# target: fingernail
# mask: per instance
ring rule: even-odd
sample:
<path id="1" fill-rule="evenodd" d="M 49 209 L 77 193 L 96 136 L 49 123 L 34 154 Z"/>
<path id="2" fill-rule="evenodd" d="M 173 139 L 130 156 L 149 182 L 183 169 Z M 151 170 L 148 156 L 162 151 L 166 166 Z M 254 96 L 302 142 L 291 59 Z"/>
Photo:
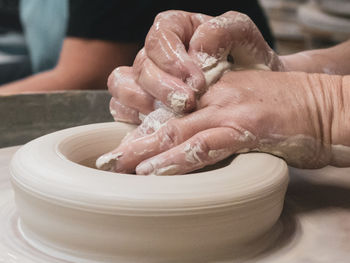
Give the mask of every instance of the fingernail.
<path id="1" fill-rule="evenodd" d="M 136 168 L 136 174 L 143 175 L 148 175 L 153 173 L 154 169 L 153 164 L 152 166 L 151 162 L 143 162 L 139 164 Z"/>

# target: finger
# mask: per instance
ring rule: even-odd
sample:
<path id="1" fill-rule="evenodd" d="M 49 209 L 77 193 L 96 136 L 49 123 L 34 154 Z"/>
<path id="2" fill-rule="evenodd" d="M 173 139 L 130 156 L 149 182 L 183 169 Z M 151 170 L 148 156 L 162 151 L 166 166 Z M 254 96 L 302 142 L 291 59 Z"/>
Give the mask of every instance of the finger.
<path id="1" fill-rule="evenodd" d="M 147 58 L 146 52 L 144 47 L 138 53 L 134 60 L 133 67 L 134 74 L 139 75 L 139 72 L 140 74 L 144 62 Z"/>
<path id="2" fill-rule="evenodd" d="M 130 141 L 146 136 L 155 132 L 161 128 L 163 126 L 170 120 L 176 117 L 176 115 L 169 109 L 164 108 L 160 108 L 143 117 L 142 122 L 134 131 L 130 133 L 124 138 L 122 142 Z"/>
<path id="3" fill-rule="evenodd" d="M 135 79 L 136 77 L 133 71 L 133 67 L 118 67 L 111 73 L 108 79 L 108 87 L 110 92 L 113 97 L 117 99 L 120 103 L 124 105 L 132 108 L 144 114 L 148 114 L 149 112 L 153 111 L 154 107 L 154 99 L 151 95 L 146 92 L 136 83 Z"/>
<path id="4" fill-rule="evenodd" d="M 241 13 L 231 11 L 214 18 L 202 24 L 198 27 L 191 40 L 189 47 L 189 54 L 197 60 L 203 70 L 206 70 L 215 67 L 221 61 L 229 60 L 234 68 L 246 68 L 252 65 L 264 65 L 266 69 L 278 70 L 278 67 L 281 66 L 277 55 L 272 50 L 265 41 L 258 29 L 249 17 Z"/>
<path id="5" fill-rule="evenodd" d="M 199 13 L 191 13 L 191 15 L 190 16 L 194 31 L 202 24 L 208 21 L 214 17 L 207 15 Z"/>
<path id="6" fill-rule="evenodd" d="M 142 122 L 136 129 L 129 133 L 123 138 L 122 143 L 129 141 L 130 141 L 143 137 L 153 133 L 159 129 L 168 122 L 168 121 L 177 116 L 169 109 L 164 108 L 160 108 L 145 116 L 140 117 L 139 113 L 139 117 Z"/>
<path id="7" fill-rule="evenodd" d="M 121 141 L 121 145 L 129 145 L 129 143 L 135 141 L 155 132 L 156 131 L 166 124 L 166 122 L 175 117 L 175 114 L 169 109 L 163 107 L 156 110 L 152 112 L 143 119 L 142 124 L 138 126 L 138 128 L 128 133 Z M 96 164 L 96 168 L 109 171 L 116 171 L 116 166 L 117 160 L 124 154 L 118 149 L 124 147 L 119 147 L 115 150 L 104 154 L 97 159 Z"/>
<path id="8" fill-rule="evenodd" d="M 110 101 L 110 112 L 113 117 L 115 121 L 119 121 L 137 124 L 141 123 L 140 119 L 139 118 L 139 113 L 138 111 L 134 109 L 124 105 L 119 102 L 114 98 L 113 97 Z"/>
<path id="9" fill-rule="evenodd" d="M 198 18 L 192 18 L 193 14 L 191 13 L 180 11 L 167 11 L 158 14 L 147 36 L 145 43 L 145 47 L 147 55 L 160 69 L 180 79 L 191 87 L 194 92 L 200 92 L 205 86 L 205 82 L 204 77 L 200 69 L 188 54 L 186 49 L 193 34 L 200 22 Z M 200 17 L 205 21 L 206 16 Z M 196 21 L 196 23 L 192 23 L 192 19 Z"/>
<path id="10" fill-rule="evenodd" d="M 169 107 L 173 108 L 173 110 L 181 112 L 183 111 L 187 111 L 195 107 L 195 103 L 192 92 L 188 92 L 191 90 L 189 86 L 179 79 L 172 76 L 160 70 L 152 61 L 148 59 L 144 48 L 139 51 L 139 52 L 135 59 L 133 66 L 133 75 L 140 75 L 138 81 L 140 83 L 142 83 L 142 88 L 155 97 L 160 101 L 164 101 Z M 196 19 L 197 23 L 204 20 L 202 16 L 206 15 L 197 14 Z"/>
<path id="11" fill-rule="evenodd" d="M 118 148 L 114 150 L 111 154 L 122 153 L 115 164 L 115 172 L 131 173 L 135 171 L 135 167 L 142 161 L 167 150 L 181 143 L 200 131 L 214 127 L 217 123 L 215 118 L 211 118 L 212 114 L 209 114 L 209 107 L 195 112 L 182 118 L 174 118 L 169 121 L 154 133 L 135 140 L 120 144 Z"/>
<path id="12" fill-rule="evenodd" d="M 150 60 L 146 59 L 143 64 L 143 68 L 137 82 L 141 84 L 143 89 L 150 94 L 159 100 L 172 109 L 176 112 L 181 113 L 189 111 L 195 108 L 196 100 L 193 92 L 188 85 L 187 85 L 181 80 L 161 70 Z"/>
<path id="13" fill-rule="evenodd" d="M 176 114 L 171 110 L 167 108 L 160 108 L 156 110 L 145 116 L 142 122 L 142 124 L 136 129 L 138 130 L 140 135 L 146 135 L 151 134 L 158 130 L 163 126 L 170 120 L 176 117 Z"/>
<path id="14" fill-rule="evenodd" d="M 203 131 L 195 135 L 180 145 L 140 163 L 136 168 L 136 173 L 142 175 L 147 175 L 151 174 L 160 175 L 165 175 L 184 174 L 215 163 L 222 160 L 241 149 L 250 148 L 254 148 L 255 141 L 249 140 L 240 140 L 241 133 L 234 129 L 223 127 L 221 128 L 215 128 Z"/>

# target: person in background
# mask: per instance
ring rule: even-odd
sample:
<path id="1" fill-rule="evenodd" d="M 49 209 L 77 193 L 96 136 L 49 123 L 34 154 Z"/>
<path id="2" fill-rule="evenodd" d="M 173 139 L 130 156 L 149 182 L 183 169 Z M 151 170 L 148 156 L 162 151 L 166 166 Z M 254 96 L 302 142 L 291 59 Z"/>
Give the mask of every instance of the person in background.
<path id="1" fill-rule="evenodd" d="M 18 79 L 23 78 L 31 74 L 31 67 L 27 49 L 19 16 L 18 8 L 19 0 L 0 0 L 0 85 Z"/>
<path id="2" fill-rule="evenodd" d="M 106 88 L 106 80 L 112 69 L 121 65 L 131 65 L 139 49 L 143 46 L 146 35 L 156 15 L 162 11 L 172 9 L 179 9 L 207 14 L 215 16 L 229 10 L 235 10 L 248 14 L 257 25 L 268 43 L 273 47 L 273 38 L 269 29 L 264 13 L 256 0 L 242 1 L 191 1 L 179 0 L 162 1 L 158 0 L 152 1 L 142 1 L 76 0 L 22 0 L 20 3 L 21 19 L 28 46 L 33 71 L 34 75 L 23 79 L 0 86 L 0 95 L 34 92 L 44 92 L 64 90 L 100 89 Z"/>

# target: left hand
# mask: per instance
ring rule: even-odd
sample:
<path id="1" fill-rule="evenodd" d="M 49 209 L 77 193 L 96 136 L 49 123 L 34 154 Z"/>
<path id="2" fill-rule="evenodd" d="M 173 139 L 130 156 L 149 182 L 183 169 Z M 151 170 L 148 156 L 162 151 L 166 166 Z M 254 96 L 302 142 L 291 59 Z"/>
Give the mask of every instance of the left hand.
<path id="1" fill-rule="evenodd" d="M 337 119 L 343 119 L 341 108 L 336 105 L 342 105 L 337 95 L 342 85 L 341 77 L 335 76 L 289 72 L 288 73 L 263 71 L 242 71 L 238 72 L 228 72 L 201 97 L 198 110 L 182 118 L 175 118 L 166 123 L 156 132 L 143 137 L 127 139 L 112 153 L 120 156 L 112 169 L 117 172 L 144 174 L 183 174 L 217 162 L 235 153 L 254 151 L 270 153 L 283 158 L 292 166 L 308 168 L 319 168 L 331 163 L 333 159 L 331 145 L 337 140 L 332 138 L 339 124 L 332 120 L 333 116 Z M 334 101 L 327 99 L 332 97 Z M 332 134 L 327 131 L 333 130 Z"/>

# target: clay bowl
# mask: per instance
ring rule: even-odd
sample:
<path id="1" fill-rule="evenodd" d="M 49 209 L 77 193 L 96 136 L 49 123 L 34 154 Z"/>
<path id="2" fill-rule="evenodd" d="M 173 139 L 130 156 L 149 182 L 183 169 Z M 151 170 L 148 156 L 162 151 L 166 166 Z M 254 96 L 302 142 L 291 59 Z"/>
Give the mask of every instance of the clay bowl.
<path id="1" fill-rule="evenodd" d="M 127 174 L 117 174 L 92 168 L 94 162 L 98 156 L 116 147 L 122 139 L 135 126 L 119 123 L 104 123 L 76 127 L 60 131 L 38 138 L 21 147 L 13 157 L 10 167 L 17 208 L 20 216 L 20 229 L 23 236 L 31 245 L 44 252 L 69 261 L 90 262 L 193 262 L 205 262 L 229 255 L 252 254 L 253 247 L 260 248 L 262 243 L 266 245 L 266 237 L 280 216 L 288 180 L 287 166 L 283 160 L 270 155 L 258 153 L 243 154 L 229 160 L 219 168 L 184 175 L 168 176 L 139 176 Z"/>

